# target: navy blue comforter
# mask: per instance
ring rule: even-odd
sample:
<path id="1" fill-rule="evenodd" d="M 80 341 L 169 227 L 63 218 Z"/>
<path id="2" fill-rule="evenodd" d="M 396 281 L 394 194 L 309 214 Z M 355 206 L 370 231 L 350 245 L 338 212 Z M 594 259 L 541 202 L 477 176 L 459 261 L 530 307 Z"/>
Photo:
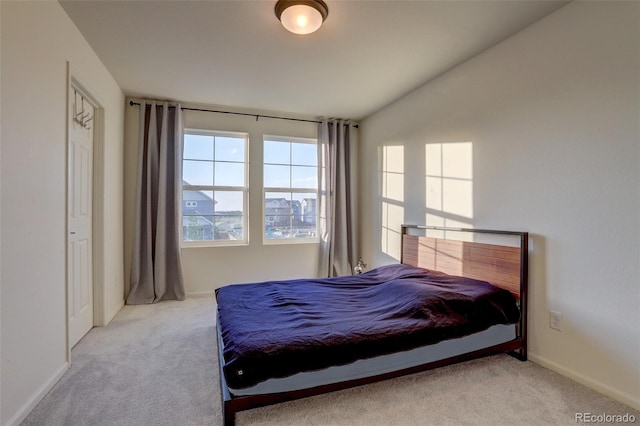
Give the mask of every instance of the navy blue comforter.
<path id="1" fill-rule="evenodd" d="M 360 275 L 322 279 L 307 279 L 230 285 L 216 290 L 218 309 L 218 324 L 224 344 L 224 374 L 229 387 L 238 389 L 252 386 L 267 379 L 285 377 L 304 371 L 316 370 L 335 365 L 342 365 L 361 359 L 411 349 L 484 330 L 495 324 L 508 324 L 518 322 L 519 310 L 513 295 L 486 282 L 436 273 L 406 265 L 399 264 L 381 267 Z"/>

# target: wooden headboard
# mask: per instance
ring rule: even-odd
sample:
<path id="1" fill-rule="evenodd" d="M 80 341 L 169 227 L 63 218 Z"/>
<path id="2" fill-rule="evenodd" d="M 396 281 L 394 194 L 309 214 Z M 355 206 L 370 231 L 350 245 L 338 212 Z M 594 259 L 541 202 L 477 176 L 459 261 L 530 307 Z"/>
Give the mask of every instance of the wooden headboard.
<path id="1" fill-rule="evenodd" d="M 510 291 L 518 299 L 526 298 L 528 267 L 528 233 L 522 232 L 479 230 L 474 229 L 431 227 L 412 225 L 402 225 L 402 263 L 455 275 L 487 281 L 496 286 Z M 467 232 L 487 234 L 515 236 L 521 239 L 518 247 L 456 240 L 452 239 L 430 237 L 425 234 L 430 230 L 460 233 Z M 411 235 L 413 233 L 421 233 L 426 235 Z"/>
<path id="2" fill-rule="evenodd" d="M 513 355 L 522 360 L 527 360 L 528 286 L 528 232 L 499 231 L 463 228 L 451 228 L 409 225 L 402 225 L 402 247 L 401 262 L 407 264 L 446 273 L 452 275 L 464 276 L 490 282 L 494 285 L 508 290 L 518 299 L 521 315 L 516 327 L 516 341 L 518 345 Z M 520 239 L 518 247 L 464 241 L 448 238 L 427 237 L 429 231 L 437 231 L 446 234 L 451 232 L 455 234 L 464 233 L 487 234 Z"/>

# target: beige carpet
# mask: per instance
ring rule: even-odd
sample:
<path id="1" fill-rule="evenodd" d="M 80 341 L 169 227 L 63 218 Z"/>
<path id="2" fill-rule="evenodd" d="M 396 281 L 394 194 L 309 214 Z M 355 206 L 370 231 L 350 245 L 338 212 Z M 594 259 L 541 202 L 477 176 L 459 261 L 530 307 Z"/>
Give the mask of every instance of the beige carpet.
<path id="1" fill-rule="evenodd" d="M 217 359 L 215 344 L 215 306 L 212 298 L 193 298 L 183 302 L 165 302 L 150 306 L 126 306 L 109 326 L 92 330 L 72 351 L 72 367 L 22 424 L 25 425 L 221 425 Z M 635 416 L 635 424 L 640 424 L 639 412 L 530 362 L 521 362 L 503 355 L 478 360 L 348 390 L 238 413 L 236 419 L 237 426 L 258 425 L 514 425 L 576 425 L 576 413 L 619 415 L 629 414 Z"/>

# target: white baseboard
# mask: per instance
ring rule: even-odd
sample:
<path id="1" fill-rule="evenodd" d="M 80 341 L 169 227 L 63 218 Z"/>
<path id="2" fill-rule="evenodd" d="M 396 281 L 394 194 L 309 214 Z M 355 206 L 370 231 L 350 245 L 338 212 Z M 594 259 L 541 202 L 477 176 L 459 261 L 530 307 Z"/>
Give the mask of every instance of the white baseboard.
<path id="1" fill-rule="evenodd" d="M 26 402 L 16 413 L 12 418 L 8 420 L 5 426 L 12 426 L 20 424 L 46 395 L 66 372 L 69 368 L 70 364 L 66 361 L 62 367 L 54 373 L 48 381 L 35 392 L 31 399 Z"/>
<path id="2" fill-rule="evenodd" d="M 611 387 L 591 378 L 585 376 L 575 371 L 560 365 L 545 358 L 532 353 L 528 351 L 528 359 L 533 362 L 543 367 L 558 373 L 611 398 L 616 400 L 636 410 L 640 410 L 640 399 L 631 395 L 612 388 Z"/>
<path id="3" fill-rule="evenodd" d="M 124 306 L 125 302 L 124 299 L 121 299 L 115 309 L 111 312 L 105 317 L 105 325 L 109 324 L 111 322 Z"/>

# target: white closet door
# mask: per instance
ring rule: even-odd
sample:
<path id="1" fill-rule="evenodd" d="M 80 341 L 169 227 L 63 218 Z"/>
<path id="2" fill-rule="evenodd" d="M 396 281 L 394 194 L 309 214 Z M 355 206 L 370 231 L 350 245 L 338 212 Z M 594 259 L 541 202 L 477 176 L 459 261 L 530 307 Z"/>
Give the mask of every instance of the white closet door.
<path id="1" fill-rule="evenodd" d="M 87 122 L 88 117 L 93 117 L 95 112 L 93 108 L 74 87 L 70 88 L 70 112 L 68 158 L 68 232 L 68 271 L 69 343 L 72 348 L 93 326 L 93 309 L 92 206 L 93 167 L 93 120 Z M 73 118 L 87 117 L 84 124 L 79 123 Z M 77 115 L 84 109 L 84 113 Z"/>

